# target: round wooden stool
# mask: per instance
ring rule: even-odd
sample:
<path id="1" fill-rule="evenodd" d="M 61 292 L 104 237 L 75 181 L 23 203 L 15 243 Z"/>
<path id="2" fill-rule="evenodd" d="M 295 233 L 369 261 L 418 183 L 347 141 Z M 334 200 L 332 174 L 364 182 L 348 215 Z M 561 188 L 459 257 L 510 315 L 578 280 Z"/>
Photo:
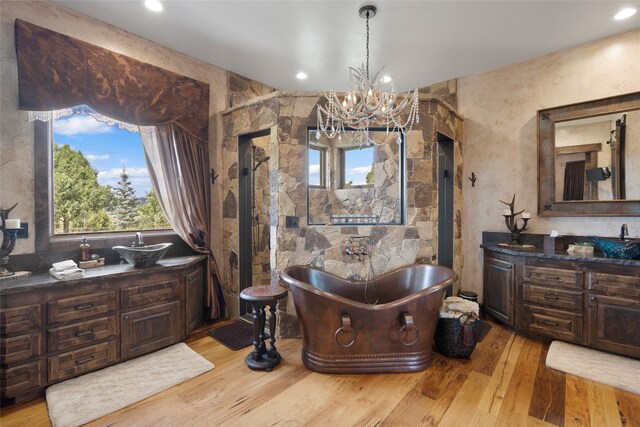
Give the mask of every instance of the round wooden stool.
<path id="1" fill-rule="evenodd" d="M 246 364 L 253 369 L 261 369 L 269 371 L 280 362 L 281 358 L 275 347 L 276 307 L 277 301 L 287 296 L 288 291 L 282 287 L 273 285 L 267 286 L 262 285 L 246 288 L 240 292 L 240 298 L 251 303 L 253 310 L 252 314 L 254 327 L 254 349 L 245 359 Z M 269 340 L 270 347 L 267 349 L 265 343 L 264 329 L 265 325 L 265 306 L 270 306 L 269 327 L 270 336 Z"/>

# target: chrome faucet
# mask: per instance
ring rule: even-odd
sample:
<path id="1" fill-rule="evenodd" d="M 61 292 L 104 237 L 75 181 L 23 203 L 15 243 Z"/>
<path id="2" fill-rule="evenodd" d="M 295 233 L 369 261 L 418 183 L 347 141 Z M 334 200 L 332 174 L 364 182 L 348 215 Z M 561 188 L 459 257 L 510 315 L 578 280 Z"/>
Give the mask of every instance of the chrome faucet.
<path id="1" fill-rule="evenodd" d="M 145 244 L 143 240 L 142 233 L 138 232 L 135 234 L 134 240 L 131 246 L 134 247 L 138 247 L 145 246 Z"/>
<path id="2" fill-rule="evenodd" d="M 627 224 L 623 224 L 621 228 L 620 237 L 621 240 L 625 240 L 625 236 L 627 236 L 629 235 L 628 228 Z"/>

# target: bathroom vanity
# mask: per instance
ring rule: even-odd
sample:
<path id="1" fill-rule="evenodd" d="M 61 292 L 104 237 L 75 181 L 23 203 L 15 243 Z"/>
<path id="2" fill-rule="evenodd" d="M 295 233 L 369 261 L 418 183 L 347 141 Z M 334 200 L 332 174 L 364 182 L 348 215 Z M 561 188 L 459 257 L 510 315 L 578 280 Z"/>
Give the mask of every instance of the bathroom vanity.
<path id="1" fill-rule="evenodd" d="M 503 247 L 485 241 L 482 246 L 484 250 L 484 272 L 483 299 L 484 311 L 520 332 L 530 335 L 552 338 L 633 357 L 640 358 L 640 334 L 638 330 L 640 323 L 640 260 L 629 260 L 606 258 L 597 254 L 589 256 L 573 256 L 563 252 L 545 252 L 541 249 L 521 249 L 510 247 Z"/>
<path id="2" fill-rule="evenodd" d="M 182 341 L 198 324 L 203 317 L 204 261 L 206 257 L 198 255 L 163 259 L 155 266 L 141 269 L 125 264 L 113 265 L 85 271 L 85 278 L 61 282 L 46 274 L 40 274 L 27 278 L 0 282 L 0 395 L 3 404 L 22 400 L 42 392 L 48 385 L 93 371 Z"/>

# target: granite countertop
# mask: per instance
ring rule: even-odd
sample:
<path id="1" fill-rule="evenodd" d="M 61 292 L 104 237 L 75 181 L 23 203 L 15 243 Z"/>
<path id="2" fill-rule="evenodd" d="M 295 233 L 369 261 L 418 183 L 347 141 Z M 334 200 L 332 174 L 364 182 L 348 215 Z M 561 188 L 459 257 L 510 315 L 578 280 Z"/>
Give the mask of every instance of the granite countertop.
<path id="1" fill-rule="evenodd" d="M 31 275 L 33 276 L 17 279 L 6 279 L 0 281 L 0 295 L 5 295 L 17 293 L 27 292 L 36 288 L 45 288 L 55 286 L 76 284 L 88 279 L 96 278 L 113 277 L 119 278 L 137 275 L 141 273 L 150 274 L 171 270 L 184 268 L 206 259 L 206 255 L 194 255 L 181 257 L 165 258 L 159 261 L 156 265 L 146 268 L 137 268 L 129 264 L 120 264 L 108 265 L 101 267 L 84 270 L 84 277 L 72 280 L 58 280 L 48 273 L 42 273 Z"/>
<path id="2" fill-rule="evenodd" d="M 570 254 L 565 251 L 546 252 L 541 248 L 522 248 L 500 246 L 494 243 L 484 243 L 479 246 L 489 251 L 501 253 L 509 255 L 534 257 L 538 258 L 582 262 L 587 262 L 628 266 L 635 266 L 640 267 L 640 260 L 630 260 L 614 258 L 607 258 L 601 252 L 596 252 L 592 255 L 576 254 Z"/>

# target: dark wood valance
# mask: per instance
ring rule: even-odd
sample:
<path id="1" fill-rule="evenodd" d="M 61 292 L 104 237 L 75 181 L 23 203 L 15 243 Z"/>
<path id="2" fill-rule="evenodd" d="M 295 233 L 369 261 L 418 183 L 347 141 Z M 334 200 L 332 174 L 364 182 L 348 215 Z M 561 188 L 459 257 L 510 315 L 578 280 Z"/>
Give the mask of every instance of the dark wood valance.
<path id="1" fill-rule="evenodd" d="M 102 114 L 121 121 L 147 126 L 170 122 L 174 122 L 203 141 L 208 141 L 209 84 L 204 83 L 47 29 L 21 20 L 15 19 L 15 39 L 17 55 L 19 84 L 19 109 L 34 111 L 50 111 L 85 104 Z"/>

